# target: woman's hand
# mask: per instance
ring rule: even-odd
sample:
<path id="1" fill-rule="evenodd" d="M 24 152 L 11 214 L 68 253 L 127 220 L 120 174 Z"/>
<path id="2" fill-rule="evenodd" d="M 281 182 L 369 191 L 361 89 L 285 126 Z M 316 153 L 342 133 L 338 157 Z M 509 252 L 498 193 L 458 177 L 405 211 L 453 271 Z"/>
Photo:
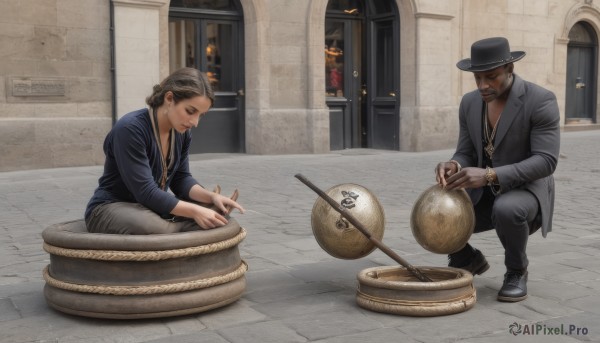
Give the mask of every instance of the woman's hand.
<path id="1" fill-rule="evenodd" d="M 232 209 L 236 208 L 241 212 L 239 213 L 244 213 L 244 208 L 236 202 L 237 198 L 239 194 L 237 190 L 235 190 L 231 198 L 227 198 L 227 197 L 220 194 L 220 187 L 218 186 L 216 187 L 214 192 L 209 191 L 205 189 L 199 185 L 195 185 L 191 188 L 189 198 L 206 206 L 211 207 L 222 215 L 226 215 L 230 213 Z"/>
<path id="2" fill-rule="evenodd" d="M 245 212 L 244 208 L 240 205 L 234 200 L 217 193 L 211 193 L 211 201 L 218 210 L 223 214 L 229 214 L 233 208 L 237 208 L 239 212 L 243 214 Z"/>
<path id="3" fill-rule="evenodd" d="M 227 219 L 221 214 L 214 210 L 195 203 L 180 200 L 171 212 L 174 215 L 193 219 L 201 229 L 211 229 L 225 225 L 228 223 Z"/>
<path id="4" fill-rule="evenodd" d="M 194 204 L 194 214 L 192 217 L 197 224 L 203 229 L 211 229 L 222 226 L 226 225 L 228 222 L 224 216 L 213 210 L 205 207 Z"/>

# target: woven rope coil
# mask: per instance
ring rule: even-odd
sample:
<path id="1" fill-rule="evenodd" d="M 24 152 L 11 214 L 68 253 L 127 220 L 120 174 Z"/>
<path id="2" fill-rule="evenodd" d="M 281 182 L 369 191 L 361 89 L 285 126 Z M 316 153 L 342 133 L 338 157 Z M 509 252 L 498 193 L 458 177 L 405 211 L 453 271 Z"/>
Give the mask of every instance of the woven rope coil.
<path id="1" fill-rule="evenodd" d="M 155 261 L 176 258 L 194 256 L 212 253 L 230 248 L 236 245 L 244 239 L 246 235 L 246 230 L 240 227 L 240 232 L 235 236 L 229 239 L 205 245 L 180 249 L 176 249 L 159 251 L 132 251 L 110 250 L 91 250 L 71 249 L 53 246 L 44 242 L 43 249 L 50 254 L 55 255 L 73 258 L 87 259 L 107 261 Z"/>
<path id="2" fill-rule="evenodd" d="M 463 312 L 473 307 L 476 301 L 476 295 L 473 294 L 469 297 L 451 302 L 445 302 L 438 304 L 412 304 L 385 303 L 374 301 L 370 299 L 359 296 L 356 299 L 358 305 L 367 309 L 379 312 L 412 316 L 423 317 L 446 315 Z"/>
<path id="3" fill-rule="evenodd" d="M 209 278 L 190 281 L 167 284 L 143 286 L 121 286 L 91 285 L 77 284 L 66 282 L 53 278 L 49 273 L 47 265 L 43 271 L 43 277 L 47 284 L 53 287 L 75 292 L 100 294 L 107 295 L 145 295 L 174 293 L 198 289 L 206 288 L 226 283 L 237 279 L 243 276 L 248 268 L 246 263 L 243 260 L 239 267 L 235 270 L 229 273 Z"/>
<path id="4" fill-rule="evenodd" d="M 470 292 L 454 298 L 434 300 L 429 301 L 427 300 L 407 300 L 387 298 L 379 297 L 364 293 L 357 289 L 357 295 L 360 297 L 373 302 L 374 303 L 385 304 L 390 305 L 413 306 L 441 306 L 446 303 L 451 303 L 460 302 L 475 297 L 475 292 L 472 286 Z"/>

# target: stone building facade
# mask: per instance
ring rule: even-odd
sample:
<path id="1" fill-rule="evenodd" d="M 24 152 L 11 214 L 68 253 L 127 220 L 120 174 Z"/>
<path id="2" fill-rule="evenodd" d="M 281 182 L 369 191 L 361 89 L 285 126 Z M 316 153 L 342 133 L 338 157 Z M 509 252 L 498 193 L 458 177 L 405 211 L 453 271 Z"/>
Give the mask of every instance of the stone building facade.
<path id="1" fill-rule="evenodd" d="M 202 69 L 215 67 L 215 56 L 221 61 L 215 74 L 221 101 L 205 124 L 208 129 L 193 135 L 201 143 L 196 152 L 242 152 L 252 154 L 322 153 L 337 149 L 368 148 L 419 151 L 454 147 L 458 133 L 457 110 L 462 95 L 474 88 L 473 76 L 455 68 L 456 61 L 469 56 L 472 41 L 491 36 L 507 36 L 513 50 L 526 50 L 527 56 L 516 64 L 514 72 L 553 91 L 558 97 L 563 129 L 575 127 L 596 128 L 598 100 L 598 35 L 600 31 L 600 4 L 590 0 L 174 0 L 22 0 L 0 2 L 0 171 L 99 164 L 103 162 L 102 142 L 115 120 L 129 111 L 142 107 L 150 89 L 174 68 L 192 64 Z M 214 47 L 221 48 L 220 55 L 214 55 Z"/>

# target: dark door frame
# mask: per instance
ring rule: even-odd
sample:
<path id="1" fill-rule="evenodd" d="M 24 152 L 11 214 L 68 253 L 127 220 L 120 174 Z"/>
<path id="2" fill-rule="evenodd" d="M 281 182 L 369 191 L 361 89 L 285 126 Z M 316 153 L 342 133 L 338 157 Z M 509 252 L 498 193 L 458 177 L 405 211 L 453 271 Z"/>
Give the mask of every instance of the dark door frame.
<path id="1" fill-rule="evenodd" d="M 574 85 L 572 81 L 569 77 L 569 69 L 570 63 L 577 63 L 578 69 L 581 68 L 578 61 L 571 61 L 569 58 L 569 52 L 573 49 L 579 49 L 579 54 L 587 49 L 591 50 L 591 57 L 589 63 L 589 72 L 585 74 L 586 80 L 581 80 L 589 97 L 586 99 L 584 93 L 584 107 L 589 105 L 589 117 L 580 117 L 578 113 L 569 113 L 567 102 L 572 105 L 574 101 L 577 109 L 577 99 L 568 95 L 574 94 L 567 89 L 565 95 L 565 120 L 568 125 L 570 119 L 591 119 L 592 123 L 597 123 L 597 116 L 596 112 L 597 104 L 598 52 L 598 36 L 594 29 L 588 24 L 584 22 L 579 22 L 574 25 L 582 25 L 583 29 L 586 30 L 593 40 L 593 42 L 586 42 L 570 41 L 567 46 L 567 74 L 566 87 L 577 87 L 577 79 Z"/>

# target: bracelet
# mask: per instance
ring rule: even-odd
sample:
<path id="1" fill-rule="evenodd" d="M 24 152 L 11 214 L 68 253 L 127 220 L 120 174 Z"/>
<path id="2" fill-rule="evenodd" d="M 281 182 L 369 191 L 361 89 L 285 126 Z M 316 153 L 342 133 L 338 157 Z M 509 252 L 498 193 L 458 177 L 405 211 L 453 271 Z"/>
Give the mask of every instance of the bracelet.
<path id="1" fill-rule="evenodd" d="M 458 161 L 454 160 L 450 160 L 449 162 L 455 164 L 457 168 L 457 173 L 461 171 L 462 167 Z"/>
<path id="2" fill-rule="evenodd" d="M 486 170 L 485 177 L 488 183 L 486 184 L 492 186 L 495 180 L 494 179 L 494 174 L 495 174 L 492 168 L 488 167 L 486 167 Z"/>

